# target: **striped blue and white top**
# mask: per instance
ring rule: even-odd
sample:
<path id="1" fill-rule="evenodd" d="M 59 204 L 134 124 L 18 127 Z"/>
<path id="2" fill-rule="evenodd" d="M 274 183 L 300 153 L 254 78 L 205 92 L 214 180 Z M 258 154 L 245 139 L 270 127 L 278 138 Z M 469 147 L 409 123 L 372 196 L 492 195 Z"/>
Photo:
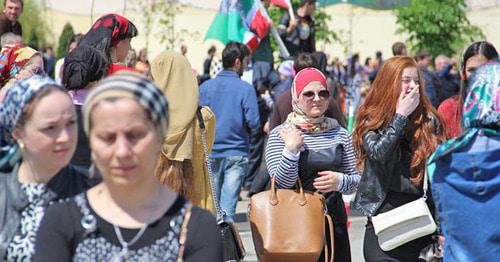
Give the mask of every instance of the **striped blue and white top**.
<path id="1" fill-rule="evenodd" d="M 317 150 L 324 149 L 335 146 L 337 144 L 341 144 L 344 149 L 344 154 L 342 157 L 342 163 L 343 174 L 339 180 L 337 191 L 348 194 L 353 193 L 356 189 L 361 178 L 359 173 L 356 169 L 356 160 L 351 136 L 345 128 L 339 127 L 320 133 L 303 133 L 304 143 L 304 148 L 307 149 Z M 294 154 L 286 149 L 280 135 L 280 131 L 283 125 L 280 125 L 273 129 L 270 134 L 266 148 L 265 157 L 269 174 L 276 176 L 276 182 L 280 188 L 291 188 L 294 186 L 298 176 L 298 166 L 300 153 Z"/>

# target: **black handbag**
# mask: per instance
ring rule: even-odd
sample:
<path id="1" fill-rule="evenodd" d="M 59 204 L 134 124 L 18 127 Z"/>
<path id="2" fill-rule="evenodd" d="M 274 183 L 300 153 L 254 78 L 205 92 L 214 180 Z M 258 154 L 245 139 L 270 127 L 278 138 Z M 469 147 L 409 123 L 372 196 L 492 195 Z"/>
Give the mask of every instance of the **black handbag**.
<path id="1" fill-rule="evenodd" d="M 216 187 L 214 180 L 211 164 L 208 152 L 208 148 L 206 138 L 206 130 L 201 111 L 202 107 L 198 107 L 197 114 L 199 124 L 201 132 L 202 142 L 204 151 L 205 159 L 209 176 L 209 180 L 212 194 L 217 215 L 217 221 L 220 231 L 222 237 L 223 245 L 223 257 L 224 261 L 240 261 L 245 257 L 246 253 L 243 243 L 240 237 L 239 232 L 234 224 L 235 223 L 228 223 L 224 221 L 225 214 L 223 210 L 221 209 L 216 192 Z"/>

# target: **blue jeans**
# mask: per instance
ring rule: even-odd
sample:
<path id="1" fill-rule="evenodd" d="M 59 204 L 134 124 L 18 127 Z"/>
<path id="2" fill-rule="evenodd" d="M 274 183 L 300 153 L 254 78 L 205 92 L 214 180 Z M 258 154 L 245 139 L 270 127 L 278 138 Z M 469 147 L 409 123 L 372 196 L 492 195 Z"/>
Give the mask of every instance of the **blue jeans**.
<path id="1" fill-rule="evenodd" d="M 233 222 L 233 217 L 235 213 L 237 203 L 241 189 L 242 184 L 247 173 L 248 167 L 248 157 L 242 156 L 230 156 L 232 157 L 218 158 L 212 158 L 212 169 L 214 173 L 215 183 L 217 186 L 217 195 L 220 202 L 221 209 L 226 213 L 225 222 Z"/>

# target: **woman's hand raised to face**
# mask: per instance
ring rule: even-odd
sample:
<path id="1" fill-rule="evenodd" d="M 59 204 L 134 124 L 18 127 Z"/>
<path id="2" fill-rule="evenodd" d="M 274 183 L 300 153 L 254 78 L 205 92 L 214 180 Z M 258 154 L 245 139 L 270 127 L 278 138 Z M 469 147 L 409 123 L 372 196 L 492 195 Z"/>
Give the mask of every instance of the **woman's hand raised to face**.
<path id="1" fill-rule="evenodd" d="M 406 90 L 403 89 L 400 94 L 396 108 L 396 113 L 397 113 L 404 116 L 408 116 L 415 110 L 419 103 L 420 102 L 419 85 L 415 84 L 412 82 L 411 88 L 408 94 L 406 94 Z"/>
<path id="2" fill-rule="evenodd" d="M 337 191 L 338 186 L 341 173 L 330 171 L 322 171 L 318 172 L 318 177 L 314 179 L 313 186 L 322 193 L 326 193 L 334 191 Z"/>
<path id="3" fill-rule="evenodd" d="M 304 144 L 304 140 L 302 136 L 302 132 L 296 128 L 289 126 L 285 125 L 280 129 L 280 134 L 281 138 L 285 144 L 285 148 L 292 153 L 297 154 L 300 150 Z"/>

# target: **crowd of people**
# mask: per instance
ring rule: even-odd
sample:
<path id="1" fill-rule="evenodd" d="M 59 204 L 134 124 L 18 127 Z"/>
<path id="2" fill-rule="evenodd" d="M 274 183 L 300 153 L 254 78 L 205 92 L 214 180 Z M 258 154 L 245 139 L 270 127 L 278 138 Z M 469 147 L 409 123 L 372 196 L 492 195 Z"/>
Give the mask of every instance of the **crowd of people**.
<path id="1" fill-rule="evenodd" d="M 334 261 L 351 261 L 351 252 L 362 252 L 366 261 L 427 261 L 442 256 L 451 261 L 490 261 L 500 255 L 499 223 L 489 217 L 499 217 L 500 129 L 499 94 L 500 62 L 497 50 L 487 41 L 474 42 L 466 48 L 460 62 L 441 54 L 434 59 L 434 71 L 430 70 L 433 59 L 431 52 L 420 50 L 412 58 L 403 42 L 392 44 L 393 57 L 384 60 L 381 51 L 361 64 L 359 54 L 351 55 L 345 63 L 316 50 L 314 14 L 316 0 L 301 0 L 293 18 L 286 12 L 277 27 L 291 55 L 276 65 L 269 37 L 264 38 L 253 52 L 244 44 L 232 42 L 226 44 L 219 58 L 215 46 L 209 49 L 200 74 L 196 72 L 186 57 L 187 45 L 180 52 L 164 51 L 149 62 L 146 48 L 137 53 L 131 49 L 131 40 L 139 35 L 137 27 L 126 17 L 111 13 L 100 17 L 86 33 L 75 35 L 67 56 L 56 62 L 51 47 L 41 52 L 22 43 L 22 27 L 18 20 L 23 8 L 23 0 L 5 0 L 0 20 L 1 48 L 0 68 L 0 261 L 224 261 L 226 245 L 219 227 L 221 223 L 234 223 L 237 203 L 244 188 L 250 196 L 269 189 L 272 176 L 279 188 L 292 189 L 299 179 L 305 190 L 321 193 L 325 200 L 325 211 L 333 217 L 334 242 L 325 240 L 334 250 Z M 419 199 L 422 195 L 438 226 L 438 231 L 405 242 L 390 251 L 382 248 L 372 218 Z M 347 222 L 348 215 L 342 195 L 355 193 L 353 206 L 367 216 L 363 250 L 351 250 Z M 262 0 L 263 6 L 268 8 L 270 0 Z M 317 261 L 323 261 L 328 254 L 321 254 Z"/>

